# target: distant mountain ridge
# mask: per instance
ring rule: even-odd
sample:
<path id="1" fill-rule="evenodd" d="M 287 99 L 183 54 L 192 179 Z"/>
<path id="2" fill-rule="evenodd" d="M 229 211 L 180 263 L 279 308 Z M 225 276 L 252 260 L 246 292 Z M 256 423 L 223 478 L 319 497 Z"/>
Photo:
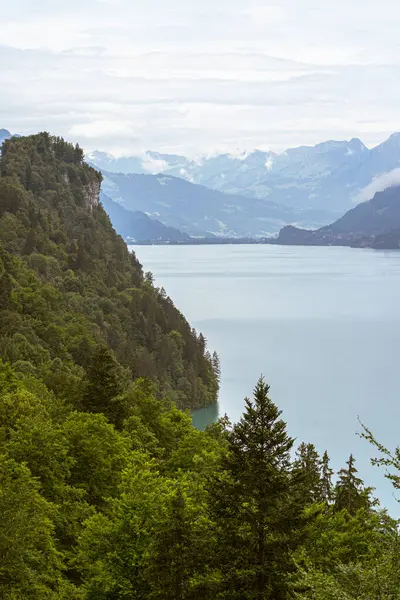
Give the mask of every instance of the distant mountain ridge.
<path id="1" fill-rule="evenodd" d="M 367 246 L 375 248 L 400 248 L 400 185 L 394 185 L 382 191 L 376 193 L 371 200 L 359 204 L 348 212 L 342 217 L 330 225 L 314 231 L 304 230 L 291 226 L 287 226 L 282 229 L 277 239 L 277 243 L 295 245 L 336 245 Z"/>
<path id="2" fill-rule="evenodd" d="M 260 237 L 274 235 L 287 225 L 299 228 L 318 230 L 330 223 L 335 222 L 358 201 L 369 199 L 378 188 L 375 182 L 398 170 L 400 180 L 400 133 L 394 133 L 386 141 L 371 149 L 367 148 L 357 137 L 347 141 L 327 141 L 316 145 L 291 148 L 280 154 L 258 150 L 237 155 L 223 154 L 212 156 L 201 156 L 194 160 L 177 154 L 168 154 L 150 151 L 141 156 L 118 158 L 97 150 L 87 155 L 88 161 L 105 175 L 104 190 L 107 196 L 128 210 L 144 213 L 151 221 L 141 216 L 141 224 L 151 225 L 154 232 L 162 236 L 167 233 L 163 226 L 171 228 L 170 234 L 179 237 L 178 229 L 185 235 L 200 237 L 222 236 L 227 237 Z M 0 133 L 0 139 L 10 137 L 10 132 L 4 128 Z M 139 219 L 129 221 L 138 232 Z"/>
<path id="3" fill-rule="evenodd" d="M 113 173 L 102 169 L 104 178 L 103 185 L 104 193 L 126 209 L 132 211 L 141 211 L 165 224 L 193 236 L 223 235 L 229 237 L 254 237 L 277 233 L 287 223 L 303 224 L 327 222 L 330 218 L 321 211 L 300 211 L 268 201 L 228 194 L 189 182 L 183 179 L 162 174 L 154 175 Z"/>
<path id="4" fill-rule="evenodd" d="M 394 133 L 386 141 L 371 149 L 367 148 L 360 139 L 354 138 L 349 141 L 328 141 L 312 146 L 303 146 L 289 149 L 280 154 L 259 150 L 239 155 L 222 154 L 214 156 L 200 156 L 195 161 L 182 156 L 148 151 L 142 157 L 115 158 L 107 153 L 95 152 L 88 155 L 88 159 L 99 168 L 112 172 L 143 174 L 162 174 L 181 178 L 225 193 L 266 200 L 300 210 L 318 209 L 330 212 L 331 221 L 350 208 L 358 195 L 374 178 L 400 166 L 400 133 Z"/>

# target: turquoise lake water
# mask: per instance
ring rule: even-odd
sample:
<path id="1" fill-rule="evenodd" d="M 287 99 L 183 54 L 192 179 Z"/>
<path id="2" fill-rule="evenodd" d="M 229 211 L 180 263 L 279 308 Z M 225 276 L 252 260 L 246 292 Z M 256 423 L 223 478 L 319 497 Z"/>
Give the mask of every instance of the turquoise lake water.
<path id="1" fill-rule="evenodd" d="M 290 434 L 299 441 L 313 442 L 321 452 L 327 448 L 335 469 L 342 468 L 351 452 L 355 455 L 360 474 L 368 484 L 377 487 L 377 494 L 393 513 L 400 514 L 400 506 L 394 498 L 390 484 L 384 480 L 383 472 L 368 464 L 373 449 L 356 435 L 360 429 L 358 418 L 371 428 L 379 440 L 390 447 L 400 444 L 400 252 L 336 248 L 289 247 L 258 245 L 226 245 L 222 246 L 133 246 L 145 270 L 154 272 L 156 285 L 163 286 L 192 325 L 206 336 L 210 350 L 217 350 L 221 360 L 222 378 L 219 405 L 199 411 L 194 415 L 195 425 L 201 427 L 226 412 L 233 422 L 241 417 L 244 396 L 250 395 L 258 377 L 263 374 L 271 386 L 271 397 L 282 410 Z"/>

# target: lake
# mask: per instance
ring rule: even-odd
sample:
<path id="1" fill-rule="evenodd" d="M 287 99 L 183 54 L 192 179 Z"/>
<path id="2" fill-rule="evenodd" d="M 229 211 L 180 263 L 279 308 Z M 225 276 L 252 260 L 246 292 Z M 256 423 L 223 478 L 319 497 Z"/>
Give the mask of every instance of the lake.
<path id="1" fill-rule="evenodd" d="M 241 417 L 244 396 L 251 394 L 258 377 L 263 374 L 271 386 L 271 397 L 282 410 L 290 434 L 299 441 L 313 442 L 321 452 L 327 449 L 335 469 L 342 468 L 351 452 L 355 455 L 359 472 L 368 485 L 376 486 L 378 495 L 393 513 L 400 512 L 389 483 L 384 480 L 383 471 L 369 465 L 372 448 L 355 434 L 360 430 L 358 418 L 372 429 L 377 438 L 391 448 L 400 443 L 399 361 L 400 327 L 400 252 L 357 249 L 254 245 L 210 246 L 132 246 L 146 271 L 152 271 L 157 285 L 164 288 L 192 325 L 206 336 L 210 350 L 217 350 L 221 360 L 222 378 L 219 405 L 195 413 L 194 422 L 200 428 L 226 412 L 233 422 Z"/>

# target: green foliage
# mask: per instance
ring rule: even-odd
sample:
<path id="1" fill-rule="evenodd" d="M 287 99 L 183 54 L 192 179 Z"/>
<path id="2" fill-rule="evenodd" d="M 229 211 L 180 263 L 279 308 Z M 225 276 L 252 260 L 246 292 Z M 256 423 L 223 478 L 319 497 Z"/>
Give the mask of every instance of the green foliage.
<path id="1" fill-rule="evenodd" d="M 4 393 L 12 389 L 16 389 L 17 385 L 17 380 L 11 367 L 8 363 L 4 363 L 0 358 L 0 393 Z"/>
<path id="2" fill-rule="evenodd" d="M 118 397 L 122 392 L 124 388 L 124 380 L 128 377 L 124 377 L 123 370 L 106 346 L 99 346 L 95 351 L 87 371 L 87 380 L 83 396 L 83 401 L 82 406 L 83 410 L 90 412 L 97 412 L 105 414 L 115 423 L 119 421 L 118 416 L 119 409 L 117 401 Z"/>
<path id="3" fill-rule="evenodd" d="M 38 483 L 33 479 L 27 467 L 14 461 L 4 454 L 0 454 L 0 584 L 0 597 L 9 600 L 58 598 L 53 588 L 56 587 L 61 563 L 56 549 L 53 534 L 54 507 L 40 495 Z"/>
<path id="4" fill-rule="evenodd" d="M 370 430 L 362 424 L 363 430 L 362 437 L 371 443 L 375 449 L 379 452 L 379 457 L 374 457 L 371 461 L 374 466 L 385 466 L 385 477 L 391 481 L 396 490 L 400 490 L 400 445 L 392 452 L 379 442 L 376 439 Z"/>
<path id="5" fill-rule="evenodd" d="M 380 537 L 380 521 L 379 516 L 362 509 L 352 516 L 345 510 L 337 512 L 333 509 L 326 511 L 321 511 L 308 526 L 306 541 L 302 548 L 306 550 L 306 554 L 311 559 L 312 564 L 325 571 L 329 572 L 334 569 L 337 564 L 348 564 L 363 558 L 368 554 L 370 548 Z"/>
<path id="6" fill-rule="evenodd" d="M 299 490 L 306 504 L 311 504 L 323 501 L 321 469 L 321 460 L 317 451 L 314 445 L 302 443 L 296 451 L 296 458 L 294 462 L 294 469 L 298 476 L 299 482 Z"/>
<path id="7" fill-rule="evenodd" d="M 117 491 L 123 469 L 129 464 L 129 441 L 112 426 L 103 415 L 97 415 L 74 412 L 70 414 L 62 426 L 62 430 L 69 446 L 69 453 L 73 461 L 70 471 L 69 483 L 75 487 L 84 490 L 89 503 L 96 506 L 101 505 L 106 499 L 115 495 Z"/>
<path id="8" fill-rule="evenodd" d="M 334 472 L 331 468 L 328 453 L 329 452 L 325 451 L 322 458 L 321 463 L 321 485 L 320 489 L 321 493 L 321 499 L 329 505 L 333 500 L 334 496 L 332 479 Z"/>
<path id="9" fill-rule="evenodd" d="M 373 599 L 386 600 L 397 600 L 400 596 L 400 549 L 397 541 L 381 556 L 372 557 L 365 562 L 346 564 L 338 563 L 332 573 L 325 573 L 314 568 L 308 570 L 304 569 L 300 571 L 299 585 L 305 590 L 296 594 L 296 598 L 303 600 L 369 600 Z"/>
<path id="10" fill-rule="evenodd" d="M 164 292 L 155 288 L 151 278 L 143 276 L 141 265 L 113 229 L 98 199 L 102 175 L 84 163 L 82 149 L 43 133 L 25 138 L 12 138 L 4 143 L 0 166 L 0 355 L 22 370 L 37 375 L 59 396 L 63 396 L 78 408 L 98 412 L 106 411 L 105 403 L 112 401 L 132 378 L 148 377 L 156 384 L 160 395 L 169 396 L 182 408 L 196 408 L 215 402 L 218 394 L 219 365 L 206 350 L 203 337 L 197 335 Z M 112 370 L 119 385 L 106 385 L 104 378 L 111 377 Z M 115 364 L 107 375 L 106 353 Z M 115 419 L 122 418 L 119 409 L 113 405 Z M 78 404 L 85 387 L 85 406 Z M 102 384 L 109 390 L 100 394 Z"/>
<path id="11" fill-rule="evenodd" d="M 69 401 L 57 397 L 29 373 L 16 373 L 4 362 L 0 366 L 0 509 L 4 518 L 0 524 L 0 596 L 7 598 L 41 598 L 94 600 L 127 599 L 160 600 L 172 598 L 187 600 L 297 598 L 368 598 L 367 589 L 377 590 L 373 575 L 379 574 L 381 598 L 397 598 L 399 552 L 397 526 L 385 513 L 377 513 L 370 503 L 352 514 L 331 503 L 312 503 L 324 480 L 325 469 L 312 444 L 301 444 L 293 461 L 292 443 L 278 409 L 269 398 L 269 388 L 261 379 L 256 387 L 253 401 L 247 400 L 244 417 L 232 428 L 225 418 L 203 432 L 193 429 L 189 415 L 178 410 L 173 402 L 155 396 L 155 387 L 147 380 L 138 380 L 117 397 L 123 419 L 114 424 L 112 414 L 76 411 Z M 111 375 L 103 380 L 113 386 L 116 361 L 108 350 L 97 364 L 102 378 L 107 364 Z M 80 401 L 83 406 L 90 385 L 90 367 L 86 387 L 82 389 Z M 110 403 L 103 403 L 109 413 Z"/>
<path id="12" fill-rule="evenodd" d="M 342 469 L 338 472 L 338 480 L 335 489 L 335 506 L 338 511 L 346 509 L 349 514 L 354 515 L 360 509 L 367 508 L 371 505 L 371 501 L 370 497 L 372 490 L 371 488 L 365 488 L 361 479 L 357 477 L 357 470 L 355 466 L 355 461 L 353 455 L 350 455 L 349 459 L 346 464 L 348 468 Z"/>

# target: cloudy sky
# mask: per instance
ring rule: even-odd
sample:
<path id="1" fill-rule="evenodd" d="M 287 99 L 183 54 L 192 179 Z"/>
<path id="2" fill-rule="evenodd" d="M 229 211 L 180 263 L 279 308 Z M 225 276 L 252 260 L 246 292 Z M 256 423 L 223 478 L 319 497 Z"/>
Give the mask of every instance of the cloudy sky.
<path id="1" fill-rule="evenodd" d="M 120 155 L 147 149 L 194 154 L 200 152 L 250 150 L 257 147 L 279 151 L 295 145 L 316 143 L 328 139 L 359 137 L 370 146 L 378 143 L 400 128 L 400 6 L 397 0 L 277 0 L 271 3 L 266 0 L 61 0 L 2 0 L 0 32 L 0 126 L 21 133 L 49 130 L 80 142 L 85 149 L 103 149 Z"/>

